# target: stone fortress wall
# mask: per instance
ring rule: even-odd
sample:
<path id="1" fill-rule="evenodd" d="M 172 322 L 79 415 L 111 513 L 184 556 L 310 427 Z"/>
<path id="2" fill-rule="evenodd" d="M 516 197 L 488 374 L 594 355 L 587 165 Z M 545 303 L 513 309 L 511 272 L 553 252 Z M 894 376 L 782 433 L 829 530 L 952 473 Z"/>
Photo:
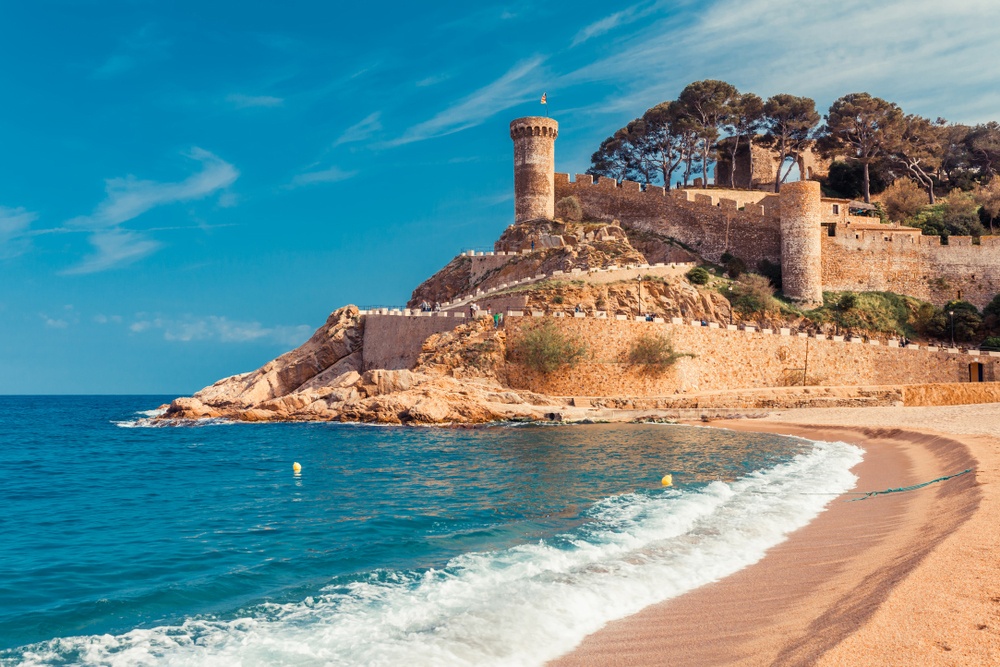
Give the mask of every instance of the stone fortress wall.
<path id="1" fill-rule="evenodd" d="M 518 363 L 507 363 L 507 381 L 512 387 L 561 396 L 610 396 L 663 397 L 694 392 L 782 387 L 800 384 L 804 373 L 811 387 L 891 385 L 945 382 L 971 382 L 981 364 L 983 381 L 994 382 L 1000 378 L 1000 353 L 910 344 L 904 347 L 895 338 L 885 342 L 838 336 L 797 334 L 787 329 L 775 331 L 695 321 L 630 318 L 598 312 L 586 314 L 513 311 L 506 316 L 504 326 L 510 344 L 529 329 L 551 317 L 559 321 L 561 329 L 587 343 L 588 356 L 576 366 L 543 376 Z M 470 320 L 462 313 L 426 313 L 395 311 L 382 313 L 364 312 L 363 369 L 413 369 L 428 335 L 453 329 Z M 652 374 L 626 362 L 628 352 L 639 338 L 648 334 L 667 336 L 678 351 L 689 354 L 663 374 Z"/>
<path id="2" fill-rule="evenodd" d="M 608 221 L 616 219 L 632 230 L 647 230 L 675 239 L 715 263 L 728 251 L 753 267 L 762 259 L 781 264 L 784 276 L 793 276 L 790 296 L 796 299 L 797 289 L 809 288 L 804 303 L 815 299 L 816 274 L 800 275 L 809 266 L 820 271 L 818 282 L 821 291 L 890 291 L 910 295 L 939 305 L 959 297 L 983 308 L 1000 290 L 1000 237 L 984 236 L 977 245 L 971 237 L 952 236 L 944 246 L 939 236 L 923 236 L 919 229 L 880 224 L 877 218 L 850 215 L 847 200 L 820 197 L 819 183 L 804 181 L 812 192 L 799 196 L 796 183 L 784 184 L 781 194 L 719 189 L 666 191 L 661 187 L 578 174 L 573 182 L 567 174 L 554 174 L 556 200 L 573 195 L 581 202 L 586 217 Z M 815 263 L 816 238 L 800 239 L 792 247 L 809 246 L 807 251 L 782 259 L 782 211 L 790 219 L 795 218 L 802 225 L 810 225 L 819 232 L 819 265 Z"/>
<path id="3" fill-rule="evenodd" d="M 508 364 L 507 373 L 510 386 L 558 396 L 608 396 L 663 397 L 683 393 L 738 389 L 754 389 L 801 385 L 804 371 L 811 386 L 830 387 L 857 385 L 868 386 L 970 381 L 970 367 L 978 377 L 978 365 L 982 365 L 984 382 L 1000 380 L 1000 354 L 912 345 L 903 348 L 898 341 L 846 341 L 841 337 L 797 335 L 786 329 L 775 331 L 720 326 L 704 327 L 698 322 L 656 322 L 566 318 L 559 328 L 587 343 L 588 356 L 575 366 L 545 376 L 518 364 Z M 630 348 L 641 336 L 650 334 L 668 336 L 677 351 L 690 354 L 660 375 L 626 363 Z M 512 318 L 506 323 L 508 341 L 516 340 L 535 318 Z"/>
<path id="4" fill-rule="evenodd" d="M 751 147 L 743 143 L 737 151 L 735 173 L 732 169 L 730 156 L 723 150 L 716 164 L 714 182 L 724 187 L 729 187 L 772 191 L 778 168 L 787 169 L 779 165 L 778 152 L 768 147 L 755 144 Z M 827 176 L 833 159 L 822 157 L 811 142 L 805 149 L 793 155 L 802 180 L 810 180 Z M 754 168 L 751 173 L 751 162 Z"/>
<path id="5" fill-rule="evenodd" d="M 551 118 L 527 117 L 511 122 L 515 159 L 515 221 L 553 217 L 555 201 L 573 195 L 580 201 L 586 218 L 608 221 L 616 219 L 632 230 L 655 233 L 678 241 L 710 261 L 719 262 L 724 253 L 730 253 L 755 268 L 762 259 L 781 264 L 785 279 L 784 292 L 788 297 L 805 305 L 820 303 L 822 291 L 893 291 L 941 304 L 953 299 L 965 299 L 982 308 L 1000 291 L 1000 237 L 984 237 L 976 244 L 971 237 L 951 237 L 945 246 L 938 237 L 920 235 L 920 230 L 880 224 L 873 218 L 850 215 L 849 200 L 822 198 L 818 184 L 808 178 L 784 185 L 780 194 L 762 194 L 759 190 L 689 189 L 667 191 L 662 187 L 581 174 L 571 181 L 568 174 L 554 173 L 554 145 L 559 125 Z M 810 150 L 797 157 L 802 173 L 815 178 L 826 173 L 830 163 Z M 746 151 L 744 161 L 766 158 L 767 149 Z"/>
<path id="6" fill-rule="evenodd" d="M 884 290 L 908 294 L 938 303 L 962 297 L 982 307 L 1000 290 L 1000 237 L 984 237 L 978 245 L 967 237 L 951 237 L 947 245 L 914 229 L 880 224 L 874 218 L 851 216 L 848 201 L 822 198 L 818 183 L 808 180 L 786 184 L 778 195 L 746 190 L 671 191 L 634 182 L 554 173 L 554 144 L 559 125 L 549 118 L 530 117 L 510 123 L 515 150 L 515 220 L 552 219 L 556 200 L 577 196 L 588 219 L 618 220 L 634 232 L 643 230 L 677 240 L 713 262 L 729 251 L 752 266 L 762 260 L 782 263 L 786 295 L 807 305 L 822 300 L 822 290 Z M 661 396 L 730 389 L 780 387 L 799 383 L 804 375 L 809 385 L 893 385 L 934 382 L 998 381 L 1000 353 L 916 346 L 823 336 L 696 322 L 631 321 L 624 315 L 555 312 L 562 328 L 586 341 L 592 353 L 583 363 L 557 374 L 541 376 L 518 364 L 507 364 L 510 385 L 563 396 Z M 442 313 L 395 310 L 364 311 L 363 367 L 393 369 L 412 368 L 429 334 L 451 330 L 467 320 L 464 310 L 472 302 L 505 312 L 508 341 L 514 339 L 546 313 L 517 311 L 526 302 L 508 288 L 545 279 L 617 279 L 619 271 L 685 272 L 690 267 L 680 264 L 576 270 L 524 278 L 446 302 Z M 639 337 L 650 333 L 670 336 L 677 350 L 690 354 L 665 373 L 653 376 L 626 363 L 628 351 Z M 530 249 L 513 252 L 470 253 L 474 275 L 493 270 Z"/>
<path id="7" fill-rule="evenodd" d="M 922 235 L 920 230 L 869 224 L 865 225 L 839 223 L 832 227 L 834 235 L 822 234 L 822 277 L 824 290 L 888 291 L 910 295 L 940 305 L 952 299 L 965 299 L 982 309 L 1000 290 L 1000 236 L 981 236 L 979 244 L 974 244 L 972 237 L 951 236 L 945 246 L 940 237 Z"/>
<path id="8" fill-rule="evenodd" d="M 631 228 L 665 235 L 675 239 L 711 261 L 718 261 L 723 253 L 739 248 L 739 252 L 732 252 L 752 265 L 763 259 L 778 263 L 781 256 L 780 226 L 778 216 L 780 206 L 778 196 L 768 195 L 761 198 L 759 192 L 724 191 L 722 195 L 691 193 L 685 190 L 665 192 L 664 188 L 650 185 L 644 188 L 638 182 L 626 181 L 619 183 L 610 178 L 579 174 L 571 182 L 568 174 L 555 173 L 555 201 L 573 195 L 580 201 L 586 218 L 608 221 L 617 219 Z"/>

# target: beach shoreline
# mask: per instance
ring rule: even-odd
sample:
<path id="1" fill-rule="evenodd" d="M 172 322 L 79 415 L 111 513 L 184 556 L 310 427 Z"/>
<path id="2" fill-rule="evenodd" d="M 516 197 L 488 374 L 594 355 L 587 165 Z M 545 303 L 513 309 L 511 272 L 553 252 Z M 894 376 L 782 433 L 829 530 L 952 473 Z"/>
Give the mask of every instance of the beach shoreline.
<path id="1" fill-rule="evenodd" d="M 853 470 L 860 478 L 854 490 L 873 491 L 919 483 L 972 468 L 975 472 L 912 492 L 884 495 L 858 502 L 845 502 L 850 496 L 837 497 L 815 520 L 769 551 L 761 561 L 726 578 L 611 623 L 588 637 L 575 649 L 550 665 L 890 665 L 913 664 L 976 665 L 1000 663 L 1000 569 L 994 564 L 1000 549 L 1000 533 L 991 518 L 1000 503 L 994 490 L 1000 459 L 1000 404 L 933 408 L 840 408 L 789 410 L 762 420 L 712 421 L 717 427 L 797 436 L 820 441 L 842 440 L 865 448 L 865 460 Z"/>

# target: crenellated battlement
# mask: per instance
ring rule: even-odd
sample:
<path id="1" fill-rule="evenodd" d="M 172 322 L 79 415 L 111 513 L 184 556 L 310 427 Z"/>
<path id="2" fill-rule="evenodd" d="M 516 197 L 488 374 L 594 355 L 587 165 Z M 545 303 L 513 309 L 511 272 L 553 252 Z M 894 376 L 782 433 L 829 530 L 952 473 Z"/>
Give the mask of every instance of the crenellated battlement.
<path id="1" fill-rule="evenodd" d="M 528 137 L 542 137 L 554 140 L 558 135 L 558 123 L 553 119 L 546 117 L 536 117 L 526 117 L 517 119 L 511 122 L 510 127 L 511 139 L 516 139 Z"/>
<path id="2" fill-rule="evenodd" d="M 663 187 L 583 174 L 558 173 L 553 176 L 555 200 L 574 195 L 580 202 L 586 218 L 593 220 L 619 220 L 624 227 L 640 232 L 650 232 L 673 239 L 711 261 L 718 262 L 726 252 L 740 258 L 751 268 L 763 260 L 781 264 L 785 276 L 797 276 L 785 285 L 799 285 L 813 301 L 821 291 L 888 291 L 906 294 L 940 304 L 959 297 L 982 307 L 1000 291 L 1000 237 L 951 237 L 923 236 L 921 230 L 881 224 L 877 218 L 855 215 L 857 206 L 852 200 L 822 197 L 818 191 L 787 198 L 796 191 L 796 183 L 785 184 L 780 194 L 763 191 L 699 187 L 667 190 Z M 799 229 L 801 243 L 783 244 L 783 228 Z M 799 221 L 794 225 L 782 225 L 782 219 Z M 812 265 L 810 272 L 802 273 L 804 262 Z M 817 256 L 821 267 L 819 281 L 815 262 Z"/>

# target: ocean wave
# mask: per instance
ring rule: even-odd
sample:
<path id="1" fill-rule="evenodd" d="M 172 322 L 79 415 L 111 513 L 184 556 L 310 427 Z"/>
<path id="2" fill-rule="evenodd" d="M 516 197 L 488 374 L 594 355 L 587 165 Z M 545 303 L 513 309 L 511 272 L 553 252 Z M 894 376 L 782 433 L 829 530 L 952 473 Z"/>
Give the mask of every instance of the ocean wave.
<path id="1" fill-rule="evenodd" d="M 225 418 L 208 418 L 195 420 L 185 419 L 159 419 L 166 410 L 151 410 L 141 412 L 136 414 L 144 414 L 157 413 L 150 416 L 129 420 L 112 421 L 111 423 L 120 428 L 169 428 L 174 427 L 185 428 L 197 428 L 201 427 L 233 425 L 242 423 L 236 420 Z"/>
<path id="2" fill-rule="evenodd" d="M 498 551 L 469 553 L 451 560 L 445 568 L 420 571 L 374 571 L 361 580 L 333 584 L 317 595 L 296 603 L 259 605 L 233 621 L 199 617 L 175 626 L 137 629 L 118 636 L 100 635 L 57 639 L 0 654 L 0 664 L 47 665 L 228 665 L 283 664 L 310 665 L 537 665 L 565 653 L 606 623 L 726 576 L 760 560 L 767 550 L 813 519 L 835 496 L 851 489 L 857 479 L 849 470 L 862 460 L 862 450 L 846 443 L 819 443 L 785 463 L 727 482 L 717 481 L 695 491 L 668 490 L 608 497 L 591 507 L 587 524 L 552 539 Z"/>

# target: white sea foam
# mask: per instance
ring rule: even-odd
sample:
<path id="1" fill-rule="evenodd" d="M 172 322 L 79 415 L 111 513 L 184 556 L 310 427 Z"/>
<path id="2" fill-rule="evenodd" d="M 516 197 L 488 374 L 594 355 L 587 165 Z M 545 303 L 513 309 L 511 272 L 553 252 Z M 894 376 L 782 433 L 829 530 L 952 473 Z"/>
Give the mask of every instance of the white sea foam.
<path id="1" fill-rule="evenodd" d="M 714 482 L 696 492 L 666 491 L 657 495 L 630 494 L 606 499 L 593 507 L 591 523 L 552 542 L 528 544 L 497 552 L 467 554 L 452 560 L 445 569 L 416 573 L 374 572 L 365 581 L 329 588 L 324 594 L 295 604 L 261 606 L 245 617 L 230 621 L 192 619 L 179 626 L 130 631 L 126 634 L 67 638 L 39 644 L 20 656 L 26 665 L 75 663 L 89 665 L 538 665 L 573 648 L 583 637 L 610 621 L 733 573 L 760 560 L 768 550 L 814 518 L 837 495 L 852 488 L 857 479 L 849 470 L 862 459 L 862 449 L 843 443 L 816 443 L 811 450 L 769 470 L 756 472 L 732 482 Z"/>
<path id="2" fill-rule="evenodd" d="M 239 422 L 235 420 L 223 418 L 208 418 L 195 420 L 181 419 L 169 419 L 163 420 L 152 417 L 145 417 L 133 420 L 112 421 L 113 424 L 120 428 L 153 428 L 182 427 L 195 428 L 207 426 L 217 426 L 238 424 Z"/>

